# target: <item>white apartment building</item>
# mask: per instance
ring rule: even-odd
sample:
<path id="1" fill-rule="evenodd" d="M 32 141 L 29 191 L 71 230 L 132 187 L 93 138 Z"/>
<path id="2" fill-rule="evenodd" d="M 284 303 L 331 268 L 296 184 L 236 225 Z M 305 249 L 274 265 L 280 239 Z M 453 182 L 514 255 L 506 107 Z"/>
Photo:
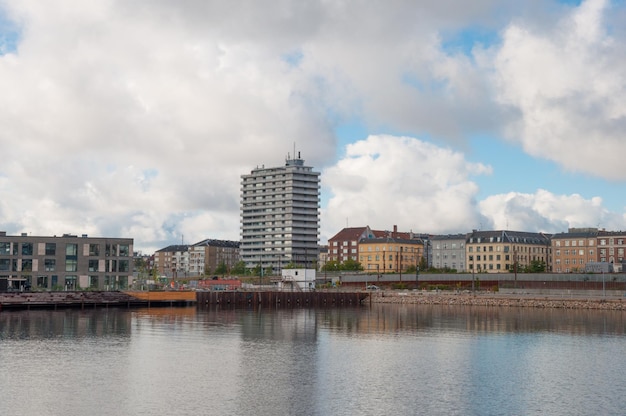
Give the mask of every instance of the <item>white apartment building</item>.
<path id="1" fill-rule="evenodd" d="M 240 254 L 247 267 L 251 268 L 260 265 L 265 269 L 271 267 L 277 272 L 285 265 L 291 263 L 298 264 L 305 268 L 314 268 L 317 260 L 319 235 L 320 181 L 320 173 L 305 165 L 299 154 L 297 158 L 287 157 L 285 165 L 280 167 L 258 167 L 249 174 L 241 175 L 241 237 Z"/>

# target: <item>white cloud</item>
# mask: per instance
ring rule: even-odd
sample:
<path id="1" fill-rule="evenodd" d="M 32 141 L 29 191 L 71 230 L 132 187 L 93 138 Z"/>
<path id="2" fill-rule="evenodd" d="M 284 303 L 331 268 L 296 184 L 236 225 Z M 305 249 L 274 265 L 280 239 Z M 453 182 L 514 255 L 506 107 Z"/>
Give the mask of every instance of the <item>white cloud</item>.
<path id="1" fill-rule="evenodd" d="M 483 220 L 478 212 L 475 199 L 478 189 L 477 185 L 471 180 L 472 176 L 488 174 L 492 171 L 485 165 L 467 162 L 462 154 L 412 138 L 381 135 L 369 137 L 348 146 L 346 156 L 334 166 L 327 169 L 322 173 L 323 186 L 327 187 L 332 195 L 322 215 L 322 240 L 326 240 L 345 226 L 361 226 L 368 225 L 375 229 L 392 229 L 393 225 L 398 225 L 399 229 L 405 231 L 441 233 L 462 231 L 477 227 Z"/>
<path id="2" fill-rule="evenodd" d="M 323 188 L 333 193 L 323 217 L 323 235 L 333 234 L 348 222 L 386 228 L 396 225 L 426 232 L 464 231 L 491 222 L 478 212 L 474 176 L 490 173 L 485 165 L 469 163 L 461 153 L 406 137 L 373 136 L 348 147 L 346 157 L 336 163 L 337 146 L 333 131 L 335 124 L 354 117 L 381 131 L 401 132 L 461 147 L 473 133 L 508 131 L 530 153 L 548 157 L 572 169 L 583 169 L 610 178 L 624 178 L 626 173 L 617 161 L 625 146 L 620 139 L 624 117 L 623 32 L 605 32 L 605 3 L 588 1 L 554 29 L 541 31 L 530 23 L 542 13 L 531 14 L 530 21 L 512 20 L 521 3 L 484 0 L 461 5 L 454 1 L 377 3 L 280 1 L 269 4 L 244 0 L 230 2 L 112 1 L 107 0 L 43 2 L 35 0 L 0 0 L 2 19 L 11 21 L 11 33 L 19 33 L 15 54 L 0 44 L 0 230 L 52 235 L 66 233 L 135 237 L 138 248 L 148 251 L 173 243 L 211 238 L 239 239 L 239 176 L 262 164 L 279 166 L 295 144 L 308 164 L 324 171 Z M 509 22 L 500 45 L 485 49 L 474 47 L 474 56 L 444 50 L 445 36 L 479 24 L 495 31 Z M 516 111 L 521 115 L 516 125 L 509 122 Z"/>
<path id="3" fill-rule="evenodd" d="M 600 197 L 586 199 L 577 194 L 567 195 L 557 195 L 542 189 L 532 194 L 514 192 L 491 196 L 480 202 L 479 207 L 484 216 L 491 219 L 493 228 L 498 229 L 553 233 L 564 232 L 573 227 L 598 227 L 610 230 L 622 230 L 624 223 L 624 215 L 613 213 L 604 208 Z"/>
<path id="4" fill-rule="evenodd" d="M 622 158 L 626 150 L 624 135 L 626 120 L 626 53 L 623 32 L 615 31 L 614 36 L 608 31 L 606 21 L 611 11 L 608 2 L 603 0 L 588 0 L 544 32 L 520 22 L 511 23 L 503 33 L 503 42 L 495 57 L 494 66 L 498 101 L 519 111 L 519 122 L 508 126 L 508 135 L 522 143 L 525 151 L 534 156 L 550 159 L 573 171 L 585 172 L 609 179 L 626 180 L 626 172 Z"/>

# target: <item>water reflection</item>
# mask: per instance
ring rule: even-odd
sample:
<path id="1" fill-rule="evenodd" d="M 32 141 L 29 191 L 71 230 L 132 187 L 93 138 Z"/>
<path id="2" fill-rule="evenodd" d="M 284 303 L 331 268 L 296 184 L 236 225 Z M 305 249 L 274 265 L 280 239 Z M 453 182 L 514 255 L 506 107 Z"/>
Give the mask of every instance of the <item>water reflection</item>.
<path id="1" fill-rule="evenodd" d="M 64 414 L 71 415 L 252 414 L 261 415 L 444 414 L 473 415 L 496 414 L 619 414 L 626 405 L 626 364 L 619 358 L 626 347 L 624 312 L 542 309 L 412 305 L 376 305 L 358 308 L 255 310 L 178 308 L 0 312 L 0 414 Z M 24 391 L 37 393 L 24 401 Z"/>
<path id="2" fill-rule="evenodd" d="M 108 310 L 97 310 L 79 311 L 73 310 L 51 311 L 24 311 L 4 312 L 0 313 L 0 340 L 22 340 L 53 339 L 58 338 L 77 339 L 93 337 L 104 337 L 112 335 L 118 338 L 122 336 L 130 336 L 131 328 L 131 316 L 126 311 L 114 309 Z"/>
<path id="3" fill-rule="evenodd" d="M 471 334 L 508 332 L 523 333 L 545 332 L 584 335 L 624 335 L 626 326 L 626 314 L 620 311 L 600 311 L 529 308 L 504 308 L 480 306 L 402 305 L 374 305 L 371 307 L 351 313 L 328 311 L 322 314 L 324 324 L 331 329 L 348 334 L 363 335 L 410 333 L 416 335 L 427 335 L 445 329 Z"/>

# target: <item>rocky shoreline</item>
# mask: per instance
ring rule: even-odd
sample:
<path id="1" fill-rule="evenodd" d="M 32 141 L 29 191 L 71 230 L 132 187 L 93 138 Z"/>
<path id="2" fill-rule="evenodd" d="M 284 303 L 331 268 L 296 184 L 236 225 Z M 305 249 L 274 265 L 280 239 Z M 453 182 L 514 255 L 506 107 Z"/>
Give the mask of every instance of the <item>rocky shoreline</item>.
<path id="1" fill-rule="evenodd" d="M 626 310 L 626 301 L 621 298 L 560 298 L 540 296 L 527 296 L 501 295 L 490 293 L 480 293 L 475 294 L 459 293 L 402 292 L 392 292 L 383 291 L 371 293 L 371 303 L 392 304 L 452 305 L 463 306 L 517 307 L 540 308 L 577 309 L 612 310 Z"/>

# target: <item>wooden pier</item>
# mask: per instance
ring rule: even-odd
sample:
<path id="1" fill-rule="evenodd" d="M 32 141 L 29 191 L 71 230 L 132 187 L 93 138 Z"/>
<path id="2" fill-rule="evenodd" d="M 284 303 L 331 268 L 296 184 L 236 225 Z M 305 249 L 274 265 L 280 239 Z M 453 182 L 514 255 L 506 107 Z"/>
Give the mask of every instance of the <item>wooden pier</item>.
<path id="1" fill-rule="evenodd" d="M 218 305 L 222 307 L 255 307 L 259 306 L 273 308 L 304 307 L 326 307 L 357 306 L 361 305 L 362 301 L 367 298 L 368 294 L 364 292 L 311 291 L 307 292 L 273 291 L 200 291 L 196 293 L 198 307 L 206 307 Z"/>

